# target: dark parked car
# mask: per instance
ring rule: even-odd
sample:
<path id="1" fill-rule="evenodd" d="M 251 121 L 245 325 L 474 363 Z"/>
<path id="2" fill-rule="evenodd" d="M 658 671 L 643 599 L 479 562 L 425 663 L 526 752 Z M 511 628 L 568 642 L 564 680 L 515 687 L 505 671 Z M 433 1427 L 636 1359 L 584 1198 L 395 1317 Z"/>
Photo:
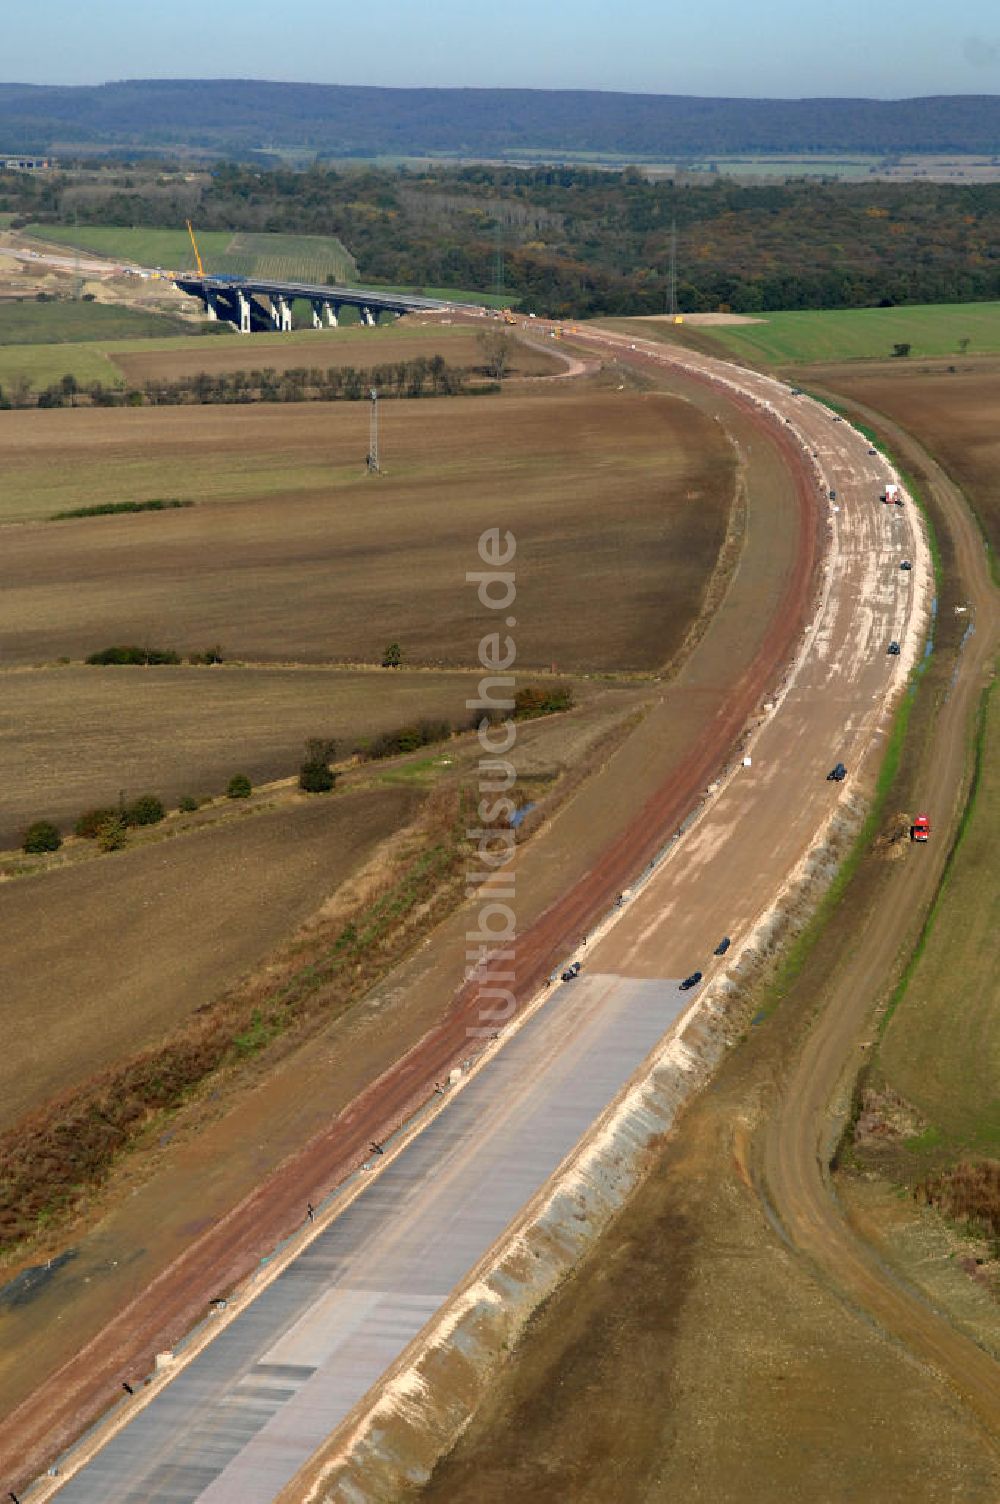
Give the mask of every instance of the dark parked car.
<path id="1" fill-rule="evenodd" d="M 838 762 L 832 770 L 827 774 L 827 781 L 843 781 L 846 777 L 847 771 L 844 764 Z"/>
<path id="2" fill-rule="evenodd" d="M 877 454 L 877 450 L 874 448 L 869 448 L 868 453 L 870 456 L 874 456 Z"/>
<path id="3" fill-rule="evenodd" d="M 912 571 L 912 565 L 909 560 L 904 559 L 900 565 L 900 569 L 904 571 Z"/>
<path id="4" fill-rule="evenodd" d="M 731 939 L 726 935 L 715 948 L 714 954 L 720 956 L 726 953 L 731 944 Z"/>
<path id="5" fill-rule="evenodd" d="M 892 641 L 889 645 L 887 651 L 889 655 L 894 656 L 900 655 L 900 644 L 896 641 Z"/>
<path id="6" fill-rule="evenodd" d="M 561 981 L 566 982 L 573 980 L 579 975 L 582 965 L 578 962 L 573 962 L 561 975 Z"/>
<path id="7" fill-rule="evenodd" d="M 680 990 L 689 990 L 698 984 L 702 979 L 703 973 L 700 971 L 694 971 L 680 983 Z"/>

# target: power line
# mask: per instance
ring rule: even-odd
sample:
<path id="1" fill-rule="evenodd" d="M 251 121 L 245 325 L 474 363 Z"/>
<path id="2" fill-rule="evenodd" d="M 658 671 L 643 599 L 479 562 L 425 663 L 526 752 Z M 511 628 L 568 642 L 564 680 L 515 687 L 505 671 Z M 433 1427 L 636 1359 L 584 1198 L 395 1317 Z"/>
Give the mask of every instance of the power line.
<path id="1" fill-rule="evenodd" d="M 669 250 L 668 282 L 667 293 L 667 314 L 672 318 L 676 319 L 678 314 L 677 299 L 677 237 L 676 222 L 674 218 L 671 223 Z"/>

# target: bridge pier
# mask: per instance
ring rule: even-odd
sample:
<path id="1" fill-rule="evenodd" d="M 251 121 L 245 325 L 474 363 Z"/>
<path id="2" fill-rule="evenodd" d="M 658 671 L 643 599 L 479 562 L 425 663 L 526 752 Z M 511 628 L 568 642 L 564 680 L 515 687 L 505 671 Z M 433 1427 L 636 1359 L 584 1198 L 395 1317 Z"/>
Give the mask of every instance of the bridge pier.
<path id="1" fill-rule="evenodd" d="M 271 294 L 270 299 L 270 314 L 272 326 L 282 332 L 289 332 L 292 327 L 292 309 L 290 300 L 282 296 Z"/>
<path id="2" fill-rule="evenodd" d="M 324 307 L 327 326 L 335 328 L 338 327 L 339 319 L 340 305 L 329 302 L 325 302 Z"/>
<path id="3" fill-rule="evenodd" d="M 359 310 L 360 316 L 360 321 L 367 326 L 374 326 L 377 321 L 372 311 L 367 305 L 363 305 Z"/>

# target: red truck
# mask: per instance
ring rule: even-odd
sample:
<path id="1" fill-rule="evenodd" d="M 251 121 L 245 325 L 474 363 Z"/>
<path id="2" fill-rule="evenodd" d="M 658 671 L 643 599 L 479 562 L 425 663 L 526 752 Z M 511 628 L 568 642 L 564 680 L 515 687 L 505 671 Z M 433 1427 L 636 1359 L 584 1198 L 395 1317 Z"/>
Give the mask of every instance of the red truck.
<path id="1" fill-rule="evenodd" d="M 930 833 L 930 824 L 929 817 L 925 814 L 918 814 L 914 818 L 911 828 L 911 840 L 915 842 L 924 842 L 928 841 Z"/>

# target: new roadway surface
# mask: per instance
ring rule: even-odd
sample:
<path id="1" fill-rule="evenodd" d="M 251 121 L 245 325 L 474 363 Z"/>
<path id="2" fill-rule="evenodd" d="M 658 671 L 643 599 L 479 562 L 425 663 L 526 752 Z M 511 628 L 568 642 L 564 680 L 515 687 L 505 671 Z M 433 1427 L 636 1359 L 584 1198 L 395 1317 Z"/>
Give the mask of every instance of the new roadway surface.
<path id="1" fill-rule="evenodd" d="M 909 512 L 879 502 L 889 471 L 856 434 L 808 399 L 794 398 L 763 378 L 684 353 L 688 371 L 735 382 L 759 402 L 777 405 L 824 470 L 816 495 L 831 535 L 820 603 L 801 660 L 753 739 L 751 767 L 739 767 L 708 802 L 695 826 L 659 861 L 602 939 L 579 952 L 586 969 L 579 981 L 553 988 L 547 1000 L 435 1118 L 328 1228 L 57 1493 L 61 1501 L 247 1504 L 271 1499 L 442 1307 L 673 1025 L 690 994 L 680 992 L 677 979 L 697 968 L 713 976 L 713 949 L 723 934 L 732 936 L 735 952 L 832 815 L 843 788 L 825 777 L 837 761 L 847 764 L 849 789 L 886 725 L 887 708 L 920 634 L 913 601 L 925 582 L 926 556 Z M 639 364 L 669 358 L 651 346 L 628 352 Z M 891 639 L 905 643 L 902 659 L 886 654 Z M 824 497 L 827 486 L 838 491 L 836 510 Z M 899 569 L 904 556 L 916 562 L 915 572 Z"/>
<path id="2" fill-rule="evenodd" d="M 593 976 L 564 988 L 557 1007 L 545 1007 L 534 1015 L 356 1200 L 59 1493 L 64 1504 L 175 1504 L 198 1498 L 208 1504 L 267 1504 L 410 1343 L 567 1155 L 677 1017 L 683 1002 L 676 980 L 629 982 Z"/>

